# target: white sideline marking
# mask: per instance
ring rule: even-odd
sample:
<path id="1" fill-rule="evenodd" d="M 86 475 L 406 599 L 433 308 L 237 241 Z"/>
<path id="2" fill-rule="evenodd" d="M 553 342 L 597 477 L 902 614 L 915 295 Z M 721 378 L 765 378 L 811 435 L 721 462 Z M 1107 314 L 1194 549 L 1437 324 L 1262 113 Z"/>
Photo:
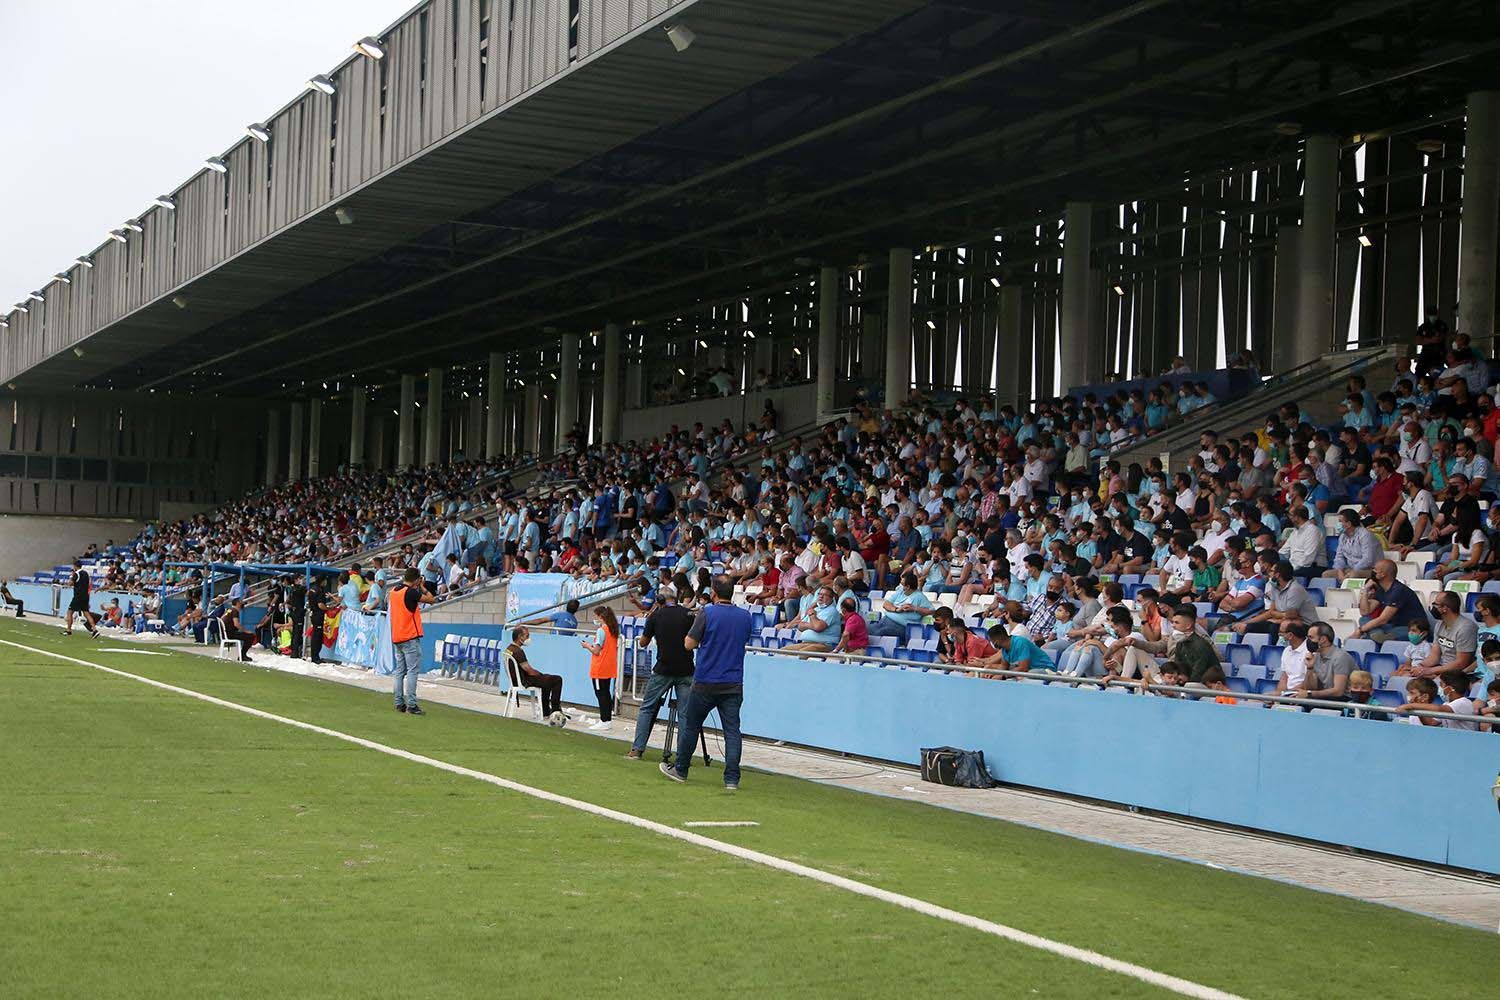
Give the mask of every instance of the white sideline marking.
<path id="1" fill-rule="evenodd" d="M 719 828 L 736 827 L 756 827 L 760 824 L 755 821 L 686 821 L 682 825 L 689 828 L 706 828 L 715 827 Z"/>
<path id="2" fill-rule="evenodd" d="M 114 668 L 0 638 L 0 644 L 92 668 L 167 691 L 346 742 L 621 823 L 627 824 L 756 864 L 809 879 L 1115 973 L 1201 1000 L 1244 1000 L 1237 995 L 951 909 L 771 855 L 682 830 L 655 821 L 538 788 L 328 728 L 279 715 Z"/>
<path id="3" fill-rule="evenodd" d="M 140 649 L 114 648 L 100 648 L 100 652 L 137 655 L 166 656 L 164 652 Z"/>

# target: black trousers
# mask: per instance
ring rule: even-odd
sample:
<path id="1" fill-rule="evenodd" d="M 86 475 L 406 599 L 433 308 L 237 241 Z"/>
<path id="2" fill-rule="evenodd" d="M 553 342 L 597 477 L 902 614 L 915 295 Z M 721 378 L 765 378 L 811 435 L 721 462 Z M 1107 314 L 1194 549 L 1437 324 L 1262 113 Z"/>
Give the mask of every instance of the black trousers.
<path id="1" fill-rule="evenodd" d="M 244 661 L 249 659 L 248 654 L 249 649 L 258 641 L 256 635 L 252 633 L 244 631 L 226 630 L 226 638 L 232 640 L 238 640 L 241 644 L 241 657 Z"/>
<path id="2" fill-rule="evenodd" d="M 322 624 L 318 624 L 312 627 L 309 637 L 310 650 L 309 657 L 314 664 L 321 663 L 320 657 L 324 642 L 324 629 Z"/>
<path id="3" fill-rule="evenodd" d="M 301 659 L 304 643 L 304 617 L 292 617 L 291 622 L 291 656 Z"/>
<path id="4" fill-rule="evenodd" d="M 1246 625 L 1246 634 L 1256 633 L 1265 634 L 1275 637 L 1279 636 L 1280 627 L 1279 623 L 1268 621 L 1260 621 Z"/>
<path id="5" fill-rule="evenodd" d="M 560 710 L 562 688 L 563 684 L 561 676 L 527 671 L 524 675 L 525 684 L 540 689 L 542 696 L 542 710 L 544 718 Z"/>
<path id="6" fill-rule="evenodd" d="M 593 685 L 599 710 L 601 722 L 610 722 L 612 715 L 613 696 L 612 692 L 613 678 L 593 679 Z"/>
<path id="7" fill-rule="evenodd" d="M 4 603 L 8 605 L 13 605 L 16 609 L 16 618 L 24 617 L 24 602 L 16 599 L 7 599 Z"/>

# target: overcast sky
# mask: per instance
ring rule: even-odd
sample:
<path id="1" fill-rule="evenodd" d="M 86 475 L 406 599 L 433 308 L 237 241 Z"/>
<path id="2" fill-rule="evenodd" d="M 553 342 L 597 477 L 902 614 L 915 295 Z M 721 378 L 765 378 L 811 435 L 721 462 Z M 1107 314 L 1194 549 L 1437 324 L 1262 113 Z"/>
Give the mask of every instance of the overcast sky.
<path id="1" fill-rule="evenodd" d="M 0 152 L 0 313 L 105 239 L 107 231 L 146 210 L 156 196 L 173 189 L 242 136 L 245 124 L 268 117 L 297 94 L 310 76 L 333 68 L 361 36 L 378 33 L 416 4 L 416 0 L 256 0 L 252 4 L 199 0 L 0 0 L 0 115 L 4 136 Z"/>

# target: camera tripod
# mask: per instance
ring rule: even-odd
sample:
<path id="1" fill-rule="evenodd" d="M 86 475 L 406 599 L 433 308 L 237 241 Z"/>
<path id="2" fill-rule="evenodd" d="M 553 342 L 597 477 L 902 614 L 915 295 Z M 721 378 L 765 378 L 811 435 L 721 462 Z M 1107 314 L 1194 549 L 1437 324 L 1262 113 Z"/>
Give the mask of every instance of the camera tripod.
<path id="1" fill-rule="evenodd" d="M 662 759 L 664 763 L 671 764 L 675 762 L 675 731 L 677 723 L 679 705 L 677 697 L 674 691 L 669 703 L 669 713 L 664 732 L 662 751 Z M 706 743 L 706 730 L 700 730 L 700 744 L 704 766 L 709 766 L 713 762 Z"/>

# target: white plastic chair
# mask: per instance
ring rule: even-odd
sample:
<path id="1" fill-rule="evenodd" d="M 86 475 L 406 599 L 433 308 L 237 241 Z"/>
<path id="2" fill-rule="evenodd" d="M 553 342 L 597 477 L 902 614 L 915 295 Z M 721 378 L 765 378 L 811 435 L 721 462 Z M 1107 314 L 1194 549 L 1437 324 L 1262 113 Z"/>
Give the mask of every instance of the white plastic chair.
<path id="1" fill-rule="evenodd" d="M 536 721 L 542 721 L 542 712 L 541 689 L 527 684 L 512 653 L 507 649 L 504 653 L 505 672 L 507 677 L 508 687 L 503 714 L 508 718 L 513 717 L 520 697 L 525 696 L 531 697 Z"/>

